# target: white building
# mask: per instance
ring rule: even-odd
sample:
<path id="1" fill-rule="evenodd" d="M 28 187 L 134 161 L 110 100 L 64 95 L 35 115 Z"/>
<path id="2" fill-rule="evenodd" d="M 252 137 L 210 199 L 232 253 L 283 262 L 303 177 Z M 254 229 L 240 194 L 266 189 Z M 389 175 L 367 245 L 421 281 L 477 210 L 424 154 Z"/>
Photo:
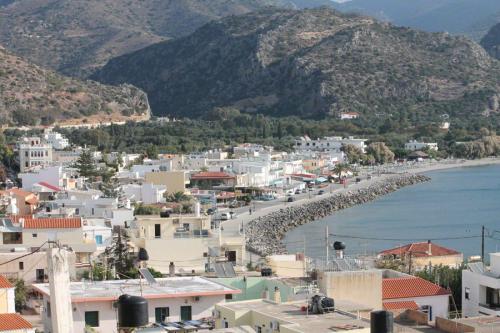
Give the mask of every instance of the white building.
<path id="1" fill-rule="evenodd" d="M 462 271 L 462 311 L 464 316 L 471 317 L 481 315 L 487 315 L 500 316 L 500 253 L 490 253 L 490 267 L 485 266 L 482 262 L 468 264 L 468 268 Z"/>
<path id="2" fill-rule="evenodd" d="M 340 119 L 343 120 L 350 120 L 359 118 L 360 114 L 357 112 L 345 112 L 340 114 Z"/>
<path id="3" fill-rule="evenodd" d="M 40 167 L 49 166 L 52 162 L 52 153 L 53 147 L 49 144 L 43 143 L 39 137 L 23 137 L 17 144 L 18 151 L 19 155 L 20 169 L 21 172 L 25 172 L 36 167 Z"/>
<path id="4" fill-rule="evenodd" d="M 295 140 L 294 148 L 297 152 L 312 151 L 320 152 L 341 153 L 341 149 L 343 145 L 353 145 L 365 152 L 366 148 L 365 139 L 359 139 L 352 137 L 345 138 L 339 137 L 327 137 L 321 138 L 314 140 L 307 136 L 303 136 Z"/>
<path id="5" fill-rule="evenodd" d="M 130 201 L 135 202 L 141 202 L 145 204 L 153 204 L 162 203 L 166 202 L 164 195 L 168 188 L 164 185 L 156 185 L 148 183 L 144 183 L 142 184 L 131 184 L 123 185 L 121 188 L 125 195 Z"/>
<path id="6" fill-rule="evenodd" d="M 160 322 L 170 322 L 194 320 L 210 317 L 215 304 L 224 302 L 227 295 L 240 294 L 239 290 L 230 288 L 201 277 L 173 277 L 157 279 L 155 284 L 142 283 L 142 294 L 148 301 L 149 323 Z M 137 296 L 141 295 L 141 288 L 139 280 L 111 280 L 95 282 L 71 282 L 70 288 L 74 327 L 74 332 L 83 332 L 87 324 L 100 332 L 117 333 L 117 316 L 114 304 L 121 295 L 126 294 Z M 33 287 L 43 295 L 43 308 L 42 319 L 45 332 L 51 332 L 50 303 L 50 289 L 48 284 L 37 284 Z"/>
<path id="7" fill-rule="evenodd" d="M 432 143 L 420 142 L 416 140 L 411 140 L 405 144 L 405 149 L 411 151 L 415 151 L 425 149 L 427 148 L 434 151 L 438 151 L 438 144 L 436 143 Z"/>
<path id="8" fill-rule="evenodd" d="M 68 139 L 64 137 L 61 133 L 54 132 L 50 129 L 45 129 L 44 133 L 42 138 L 45 144 L 46 143 L 52 145 L 53 148 L 57 150 L 62 150 L 68 147 L 69 143 Z"/>

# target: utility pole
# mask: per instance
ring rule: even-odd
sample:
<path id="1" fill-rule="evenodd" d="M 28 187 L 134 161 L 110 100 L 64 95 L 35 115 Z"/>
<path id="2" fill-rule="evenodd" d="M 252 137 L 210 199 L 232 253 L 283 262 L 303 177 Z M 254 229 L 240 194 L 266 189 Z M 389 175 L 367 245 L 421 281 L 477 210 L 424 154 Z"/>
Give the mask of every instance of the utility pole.
<path id="1" fill-rule="evenodd" d="M 484 264 L 485 261 L 484 259 L 485 253 L 484 255 L 485 238 L 485 228 L 483 224 L 482 229 L 482 233 L 481 240 L 482 238 L 481 245 L 481 260 Z"/>
<path id="2" fill-rule="evenodd" d="M 70 289 L 70 283 L 68 261 L 68 252 L 64 249 L 52 247 L 48 249 L 47 253 L 48 269 L 50 292 L 50 305 L 52 329 L 52 333 L 61 333 L 74 332 L 73 325 L 73 316 Z"/>
<path id="3" fill-rule="evenodd" d="M 307 268 L 306 261 L 307 263 L 306 256 L 306 237 L 304 234 L 303 242 L 304 246 L 303 251 L 304 259 L 303 257 L 304 263 L 304 277 L 308 276 L 307 275 Z"/>
<path id="4" fill-rule="evenodd" d="M 326 267 L 328 267 L 329 263 L 329 229 L 328 224 L 325 229 L 325 240 L 326 258 Z"/>

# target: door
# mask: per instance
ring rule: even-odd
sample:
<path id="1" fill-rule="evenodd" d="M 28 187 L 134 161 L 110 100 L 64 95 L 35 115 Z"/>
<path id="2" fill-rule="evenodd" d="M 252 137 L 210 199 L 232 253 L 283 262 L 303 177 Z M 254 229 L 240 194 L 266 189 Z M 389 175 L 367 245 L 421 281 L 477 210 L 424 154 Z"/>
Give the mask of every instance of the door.
<path id="1" fill-rule="evenodd" d="M 234 263 L 236 262 L 236 251 L 226 251 L 226 256 L 228 261 Z"/>
<path id="2" fill-rule="evenodd" d="M 192 320 L 192 310 L 191 306 L 181 306 L 181 321 L 187 321 Z"/>
<path id="3" fill-rule="evenodd" d="M 36 269 L 36 280 L 39 282 L 43 282 L 45 278 L 45 276 L 44 269 Z"/>

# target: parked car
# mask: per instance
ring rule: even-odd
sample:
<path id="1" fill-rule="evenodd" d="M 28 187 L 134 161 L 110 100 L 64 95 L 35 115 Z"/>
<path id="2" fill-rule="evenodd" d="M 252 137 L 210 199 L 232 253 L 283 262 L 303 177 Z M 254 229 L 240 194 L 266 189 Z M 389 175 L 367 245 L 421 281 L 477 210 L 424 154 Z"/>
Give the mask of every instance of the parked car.
<path id="1" fill-rule="evenodd" d="M 293 196 L 295 192 L 293 190 L 289 190 L 286 192 L 286 196 Z"/>
<path id="2" fill-rule="evenodd" d="M 293 202 L 294 200 L 294 198 L 292 197 L 288 197 L 287 202 Z"/>
<path id="3" fill-rule="evenodd" d="M 222 213 L 220 215 L 220 220 L 229 220 L 230 218 L 230 214 L 226 212 Z"/>
<path id="4" fill-rule="evenodd" d="M 213 215 L 215 212 L 216 211 L 212 208 L 208 208 L 210 209 L 207 209 L 206 213 L 209 215 Z"/>
<path id="5" fill-rule="evenodd" d="M 295 194 L 301 194 L 301 190 L 300 189 L 296 189 L 295 192 Z"/>
<path id="6" fill-rule="evenodd" d="M 240 207 L 240 203 L 236 200 L 232 201 L 229 204 L 229 208 L 236 208 Z"/>
<path id="7" fill-rule="evenodd" d="M 307 189 L 305 188 L 303 188 L 301 192 L 303 193 L 307 193 Z"/>
<path id="8" fill-rule="evenodd" d="M 323 190 L 319 190 L 318 193 L 318 195 L 322 195 L 326 192 Z"/>

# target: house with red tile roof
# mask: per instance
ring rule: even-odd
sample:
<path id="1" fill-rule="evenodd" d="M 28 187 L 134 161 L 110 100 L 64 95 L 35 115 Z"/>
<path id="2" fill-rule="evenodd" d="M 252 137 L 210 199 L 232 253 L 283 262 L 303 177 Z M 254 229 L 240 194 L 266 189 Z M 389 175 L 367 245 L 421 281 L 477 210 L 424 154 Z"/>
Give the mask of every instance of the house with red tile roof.
<path id="1" fill-rule="evenodd" d="M 459 267 L 463 262 L 463 254 L 455 250 L 447 248 L 431 242 L 430 240 L 426 242 L 420 242 L 407 244 L 402 246 L 386 250 L 379 253 L 378 257 L 384 259 L 395 259 L 404 261 L 407 265 L 411 265 L 412 270 L 420 270 L 425 269 L 425 267 L 442 265 L 452 267 Z"/>
<path id="2" fill-rule="evenodd" d="M 0 196 L 5 197 L 9 197 L 16 200 L 10 200 L 11 209 L 10 213 L 15 214 L 24 215 L 33 214 L 38 206 L 39 202 L 38 198 L 35 193 L 30 192 L 17 188 L 12 188 L 4 191 L 0 191 Z"/>
<path id="3" fill-rule="evenodd" d="M 16 313 L 0 313 L 0 333 L 35 333 L 35 330 L 31 324 L 25 319 L 20 315 Z"/>
<path id="4" fill-rule="evenodd" d="M 444 318 L 448 318 L 449 306 L 449 299 L 451 292 L 429 281 L 415 276 L 404 275 L 399 277 L 387 278 L 382 279 L 382 296 L 384 308 L 388 310 L 415 309 L 415 304 L 420 311 L 428 314 L 430 322 L 438 316 Z"/>

